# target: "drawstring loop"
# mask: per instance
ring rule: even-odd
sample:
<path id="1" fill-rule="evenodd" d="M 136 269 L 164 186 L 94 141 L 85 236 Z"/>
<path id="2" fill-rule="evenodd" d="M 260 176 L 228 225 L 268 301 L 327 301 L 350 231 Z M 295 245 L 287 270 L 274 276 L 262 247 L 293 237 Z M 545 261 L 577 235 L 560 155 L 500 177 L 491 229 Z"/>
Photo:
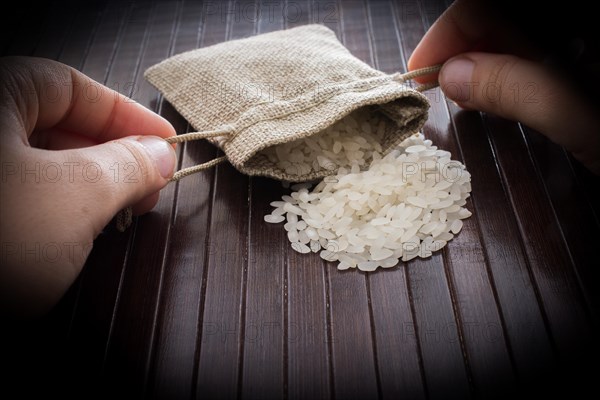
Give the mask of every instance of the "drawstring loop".
<path id="1" fill-rule="evenodd" d="M 170 137 L 163 139 L 168 143 L 172 144 L 204 139 L 227 136 L 231 134 L 233 130 L 229 125 L 218 129 L 210 131 L 192 132 L 180 135 Z M 212 167 L 226 160 L 226 156 L 222 156 L 205 163 L 182 169 L 174 173 L 173 177 L 170 180 L 170 182 L 175 182 L 187 176 Z M 124 232 L 132 223 L 132 207 L 130 206 L 117 213 L 115 221 L 116 229 L 120 232 Z"/>
<path id="2" fill-rule="evenodd" d="M 163 139 L 170 144 L 198 140 L 226 136 L 230 135 L 234 129 L 229 126 L 210 131 L 192 132 L 180 135 L 170 137 Z M 212 167 L 226 160 L 226 156 L 222 156 L 208 162 L 194 166 L 185 168 L 176 172 L 170 180 L 172 182 L 177 181 L 187 176 Z"/>
<path id="3" fill-rule="evenodd" d="M 392 79 L 401 83 L 405 83 L 408 81 L 418 77 L 428 75 L 439 72 L 442 67 L 442 63 L 437 65 L 431 66 L 418 69 L 404 73 L 397 73 L 392 75 Z M 439 84 L 437 80 L 435 81 L 422 84 L 415 88 L 415 90 L 421 92 L 437 87 Z"/>

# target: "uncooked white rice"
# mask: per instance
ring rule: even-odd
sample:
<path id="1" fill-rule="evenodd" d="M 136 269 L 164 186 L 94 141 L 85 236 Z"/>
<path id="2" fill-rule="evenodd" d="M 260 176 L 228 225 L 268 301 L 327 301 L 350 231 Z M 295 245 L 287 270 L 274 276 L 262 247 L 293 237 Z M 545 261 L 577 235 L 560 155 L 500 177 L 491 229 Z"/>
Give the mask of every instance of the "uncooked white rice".
<path id="1" fill-rule="evenodd" d="M 301 253 L 318 252 L 323 259 L 336 263 L 339 270 L 355 268 L 364 271 L 375 271 L 378 267 L 389 268 L 397 264 L 399 260 L 408 261 L 416 257 L 426 258 L 442 248 L 463 228 L 462 220 L 472 215 L 464 206 L 471 191 L 470 174 L 460 162 L 452 160 L 449 152 L 440 150 L 421 134 L 412 135 L 383 158 L 376 134 L 372 134 L 368 122 L 361 125 L 351 118 L 346 118 L 326 132 L 315 137 L 300 140 L 275 148 L 269 156 L 273 162 L 279 162 L 282 167 L 304 172 L 308 168 L 327 168 L 337 172 L 322 181 L 309 191 L 311 185 L 305 183 L 293 185 L 291 195 L 282 196 L 282 201 L 272 202 L 273 212 L 263 218 L 270 223 L 286 222 L 284 226 L 293 249 Z"/>
<path id="2" fill-rule="evenodd" d="M 324 169 L 333 173 L 340 167 L 349 167 L 353 165 L 360 167 L 367 166 L 375 153 L 381 154 L 382 148 L 380 144 L 383 138 L 385 126 L 385 122 L 379 118 L 376 113 L 362 112 L 354 112 L 349 116 L 342 119 L 325 130 L 316 135 L 266 148 L 260 152 L 281 169 L 291 175 L 305 175 L 314 171 L 320 171 Z M 294 185 L 293 190 L 299 190 L 298 186 Z"/>

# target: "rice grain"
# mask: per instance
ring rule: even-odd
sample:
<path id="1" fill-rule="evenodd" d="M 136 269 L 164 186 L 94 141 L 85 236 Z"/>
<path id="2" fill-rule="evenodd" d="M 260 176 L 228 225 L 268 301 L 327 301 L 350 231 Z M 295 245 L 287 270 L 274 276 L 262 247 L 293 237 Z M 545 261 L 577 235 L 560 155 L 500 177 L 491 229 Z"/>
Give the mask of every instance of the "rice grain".
<path id="1" fill-rule="evenodd" d="M 420 134 L 412 135 L 387 155 L 379 154 L 369 123 L 348 117 L 344 124 L 328 128 L 322 137 L 303 139 L 303 143 L 276 147 L 271 155 L 297 168 L 328 168 L 334 174 L 326 178 L 310 191 L 307 184 L 292 185 L 292 194 L 270 204 L 275 208 L 272 213 L 263 217 L 267 223 L 287 222 L 284 226 L 294 250 L 301 253 L 318 252 L 322 259 L 337 263 L 338 270 L 357 269 L 368 272 L 397 265 L 400 258 L 405 262 L 418 257 L 425 258 L 444 247 L 463 227 L 463 220 L 473 214 L 464 207 L 471 191 L 470 174 L 462 164 L 451 159 L 450 153 L 434 146 Z M 317 160 L 312 166 L 302 161 L 300 155 L 307 160 Z M 374 133 L 380 135 L 379 127 Z"/>

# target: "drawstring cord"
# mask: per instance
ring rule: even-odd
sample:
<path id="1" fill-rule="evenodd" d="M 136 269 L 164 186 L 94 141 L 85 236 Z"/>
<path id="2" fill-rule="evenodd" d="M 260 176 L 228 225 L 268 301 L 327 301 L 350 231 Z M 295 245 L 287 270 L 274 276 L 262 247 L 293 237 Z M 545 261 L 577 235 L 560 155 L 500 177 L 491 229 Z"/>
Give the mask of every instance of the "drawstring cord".
<path id="1" fill-rule="evenodd" d="M 402 83 L 406 83 L 406 82 L 415 78 L 428 75 L 439 72 L 441 70 L 442 64 L 431 66 L 418 69 L 404 73 L 397 73 L 392 75 L 392 79 Z M 422 84 L 415 88 L 415 90 L 421 92 L 437 87 L 439 84 L 437 80 L 429 83 Z"/>
<path id="2" fill-rule="evenodd" d="M 192 132 L 163 139 L 170 144 L 226 136 L 232 133 L 232 128 L 228 126 L 222 128 L 210 131 Z M 170 180 L 172 182 L 178 181 L 185 177 L 210 168 L 226 160 L 227 156 L 221 156 L 213 160 L 177 171 Z M 418 77 L 428 75 L 439 72 L 443 65 L 438 65 L 422 68 L 404 73 L 397 73 L 392 75 L 392 79 L 403 84 Z M 117 231 L 124 232 L 132 223 L 132 207 L 127 207 L 118 213 L 115 220 Z M 434 81 L 428 83 L 422 84 L 415 88 L 416 91 L 422 92 L 437 87 L 439 82 Z"/>
<path id="3" fill-rule="evenodd" d="M 223 127 L 223 128 L 211 131 L 193 132 L 171 137 L 164 139 L 167 142 L 171 144 L 210 138 L 229 135 L 232 131 L 232 127 Z M 176 172 L 170 180 L 172 182 L 177 181 L 187 176 L 212 167 L 226 160 L 226 156 L 222 156 L 208 162 L 194 166 L 185 168 Z"/>
<path id="4" fill-rule="evenodd" d="M 196 132 L 192 132 L 180 135 L 170 137 L 163 139 L 170 144 L 218 137 L 227 136 L 232 132 L 232 127 L 222 127 L 224 128 L 210 131 Z M 226 156 L 222 156 L 210 161 L 190 167 L 184 168 L 174 173 L 169 182 L 175 182 L 185 177 L 190 175 L 212 167 L 226 160 Z M 119 232 L 124 232 L 132 223 L 133 214 L 131 205 L 122 210 L 116 215 L 115 222 L 116 227 Z"/>

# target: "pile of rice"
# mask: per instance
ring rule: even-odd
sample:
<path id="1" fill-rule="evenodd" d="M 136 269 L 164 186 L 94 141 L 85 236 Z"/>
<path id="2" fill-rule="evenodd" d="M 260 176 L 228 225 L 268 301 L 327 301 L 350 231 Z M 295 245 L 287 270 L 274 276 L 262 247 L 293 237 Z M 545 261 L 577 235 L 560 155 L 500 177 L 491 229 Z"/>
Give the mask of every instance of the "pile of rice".
<path id="1" fill-rule="evenodd" d="M 383 158 L 378 144 L 376 132 L 371 132 L 369 123 L 360 124 L 349 116 L 329 130 L 316 136 L 290 143 L 284 151 L 273 149 L 279 163 L 288 161 L 293 168 L 325 167 L 335 165 L 335 174 L 326 178 L 309 191 L 311 184 L 305 183 L 292 186 L 293 192 L 270 204 L 275 208 L 264 220 L 270 223 L 285 223 L 284 227 L 292 248 L 300 253 L 319 252 L 322 259 L 336 263 L 339 270 L 355 268 L 364 271 L 375 271 L 378 267 L 389 268 L 397 264 L 399 260 L 408 261 L 416 257 L 428 257 L 445 246 L 463 227 L 462 219 L 470 217 L 472 213 L 464 207 L 471 191 L 470 174 L 460 162 L 452 160 L 449 152 L 440 150 L 421 134 L 412 135 Z M 309 157 L 319 152 L 327 161 Z M 320 160 L 312 164 L 306 161 Z M 364 160 L 371 160 L 369 165 Z"/>

